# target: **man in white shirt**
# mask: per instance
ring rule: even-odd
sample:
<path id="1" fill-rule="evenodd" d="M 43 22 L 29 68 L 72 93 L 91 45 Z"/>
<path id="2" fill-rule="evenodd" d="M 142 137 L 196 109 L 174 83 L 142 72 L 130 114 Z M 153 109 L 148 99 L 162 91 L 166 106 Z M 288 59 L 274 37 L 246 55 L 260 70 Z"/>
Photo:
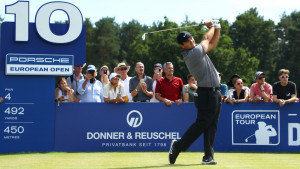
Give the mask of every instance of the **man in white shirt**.
<path id="1" fill-rule="evenodd" d="M 103 87 L 101 82 L 95 78 L 97 75 L 97 70 L 94 65 L 89 65 L 87 68 L 87 72 L 86 79 L 82 80 L 80 80 L 78 90 L 78 92 L 81 96 L 81 102 L 103 102 Z"/>
<path id="2" fill-rule="evenodd" d="M 120 83 L 122 83 L 124 85 L 127 96 L 129 100 L 129 102 L 132 102 L 132 98 L 131 94 L 129 90 L 129 82 L 132 77 L 128 76 L 127 74 L 130 69 L 130 66 L 127 66 L 126 63 L 120 63 L 117 65 L 118 66 L 114 68 L 114 72 L 116 72 L 116 73 L 121 75 Z"/>

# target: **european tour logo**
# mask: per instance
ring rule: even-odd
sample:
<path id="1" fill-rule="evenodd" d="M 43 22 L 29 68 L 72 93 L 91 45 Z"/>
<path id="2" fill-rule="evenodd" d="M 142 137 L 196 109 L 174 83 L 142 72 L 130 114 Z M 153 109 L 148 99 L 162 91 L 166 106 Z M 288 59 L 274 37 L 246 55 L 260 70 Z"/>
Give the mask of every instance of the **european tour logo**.
<path id="1" fill-rule="evenodd" d="M 232 112 L 232 145 L 278 145 L 280 142 L 280 114 L 279 110 L 237 110 Z"/>

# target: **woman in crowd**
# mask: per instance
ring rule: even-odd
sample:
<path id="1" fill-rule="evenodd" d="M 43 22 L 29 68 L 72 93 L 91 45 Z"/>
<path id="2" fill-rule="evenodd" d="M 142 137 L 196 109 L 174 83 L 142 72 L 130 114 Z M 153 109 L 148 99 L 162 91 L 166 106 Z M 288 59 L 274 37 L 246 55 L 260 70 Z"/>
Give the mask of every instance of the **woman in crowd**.
<path id="1" fill-rule="evenodd" d="M 121 77 L 122 76 L 116 73 L 111 73 L 109 77 L 110 83 L 104 87 L 103 98 L 104 98 L 104 102 L 109 103 L 124 103 L 126 98 L 126 94 L 124 86 L 119 82 L 119 80 Z"/>
<path id="2" fill-rule="evenodd" d="M 99 72 L 100 78 L 100 80 L 103 85 L 103 87 L 107 85 L 105 84 L 109 84 L 109 78 L 108 78 L 110 74 L 110 73 L 109 69 L 107 65 L 105 65 L 101 67 Z"/>
<path id="3" fill-rule="evenodd" d="M 64 102 L 77 102 L 75 97 L 74 94 L 74 90 L 69 88 L 67 84 L 67 82 L 65 78 L 61 78 L 60 80 L 59 78 L 58 84 L 58 88 L 56 88 L 55 93 L 55 99 L 56 103 L 57 101 Z"/>
<path id="4" fill-rule="evenodd" d="M 247 89 L 243 88 L 243 80 L 240 78 L 238 78 L 233 82 L 235 90 L 232 90 L 232 91 L 228 93 L 228 95 L 226 99 L 226 101 L 230 103 L 234 103 L 247 102 L 248 100 L 248 98 L 249 94 Z"/>

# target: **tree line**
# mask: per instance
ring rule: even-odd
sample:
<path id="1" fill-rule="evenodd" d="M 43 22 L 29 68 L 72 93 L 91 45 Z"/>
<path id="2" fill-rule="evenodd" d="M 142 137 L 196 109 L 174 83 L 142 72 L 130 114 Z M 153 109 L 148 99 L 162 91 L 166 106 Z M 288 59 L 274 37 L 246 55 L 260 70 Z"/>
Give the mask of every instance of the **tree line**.
<path id="1" fill-rule="evenodd" d="M 278 80 L 278 71 L 283 68 L 291 70 L 290 79 L 300 86 L 300 67 L 300 12 L 295 11 L 288 15 L 283 13 L 279 23 L 275 24 L 273 20 L 265 20 L 258 12 L 256 8 L 252 8 L 237 16 L 235 21 L 231 23 L 224 19 L 220 19 L 222 28 L 218 46 L 208 54 L 219 72 L 223 73 L 222 83 L 226 83 L 233 74 L 239 74 L 245 81 L 245 85 L 250 86 L 254 81 L 254 74 L 258 71 L 263 71 L 266 75 L 266 81 L 272 84 Z M 86 26 L 86 65 L 93 64 L 98 68 L 107 64 L 111 71 L 119 62 L 125 62 L 132 67 L 129 72 L 129 76 L 135 76 L 134 66 L 136 62 L 140 61 L 144 63 L 146 75 L 152 76 L 153 72 L 153 65 L 156 63 L 163 63 L 169 61 L 173 62 L 175 72 L 174 75 L 182 78 L 185 83 L 188 72 L 181 54 L 181 50 L 176 41 L 176 37 L 179 32 L 185 30 L 189 31 L 194 37 L 196 43 L 200 43 L 203 36 L 207 30 L 205 26 L 194 27 L 151 34 L 147 34 L 145 40 L 142 40 L 142 35 L 147 32 L 199 24 L 194 21 L 190 21 L 188 17 L 179 25 L 165 17 L 163 21 L 154 22 L 151 26 L 143 25 L 135 20 L 125 23 L 120 24 L 116 23 L 114 17 L 105 17 L 92 24 L 90 19 L 86 18 L 84 22 Z"/>

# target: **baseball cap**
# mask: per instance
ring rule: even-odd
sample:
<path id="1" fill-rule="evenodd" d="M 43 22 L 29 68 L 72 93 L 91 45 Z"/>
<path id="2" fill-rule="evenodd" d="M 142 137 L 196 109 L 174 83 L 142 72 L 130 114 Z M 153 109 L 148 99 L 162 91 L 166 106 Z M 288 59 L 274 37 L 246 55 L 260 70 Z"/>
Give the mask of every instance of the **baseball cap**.
<path id="1" fill-rule="evenodd" d="M 190 33 L 186 31 L 183 31 L 179 33 L 177 37 L 177 41 L 179 44 L 183 44 L 183 42 L 185 42 L 193 35 L 191 34 Z"/>
<path id="2" fill-rule="evenodd" d="M 95 70 L 96 71 L 97 70 L 95 66 L 93 65 L 88 65 L 87 70 L 87 71 L 91 70 Z"/>
<path id="3" fill-rule="evenodd" d="M 113 73 L 110 74 L 109 79 L 110 80 L 115 77 L 117 76 L 117 77 L 121 78 L 121 75 L 113 72 Z"/>
<path id="4" fill-rule="evenodd" d="M 159 63 L 155 63 L 157 64 L 154 64 L 154 70 L 157 66 L 158 67 L 162 68 L 162 65 Z"/>
<path id="5" fill-rule="evenodd" d="M 255 73 L 255 79 L 256 79 L 261 75 L 265 75 L 263 72 L 259 71 Z"/>

